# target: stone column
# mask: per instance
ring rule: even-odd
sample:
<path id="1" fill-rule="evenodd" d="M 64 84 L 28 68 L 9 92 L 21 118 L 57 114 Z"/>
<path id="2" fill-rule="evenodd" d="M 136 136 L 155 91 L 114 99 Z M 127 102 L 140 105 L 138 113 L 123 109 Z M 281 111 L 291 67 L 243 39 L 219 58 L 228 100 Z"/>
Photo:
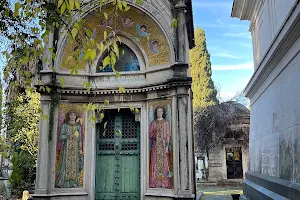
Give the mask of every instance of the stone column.
<path id="1" fill-rule="evenodd" d="M 186 63 L 187 62 L 186 57 L 186 47 L 187 35 L 185 15 L 186 6 L 184 0 L 177 0 L 175 1 L 174 10 L 174 16 L 178 21 L 178 25 L 175 31 L 176 31 L 175 35 L 176 35 L 176 58 L 176 62 L 182 63 Z"/>
<path id="2" fill-rule="evenodd" d="M 190 97 L 188 92 L 188 88 L 184 87 L 178 87 L 177 90 L 177 130 L 177 135 L 179 147 L 179 169 L 178 192 L 178 196 L 187 198 L 192 196 L 194 192 L 194 188 L 192 186 L 192 181 L 194 181 L 192 169 L 194 169 L 193 162 L 192 145 L 192 141 L 191 116 L 191 112 Z"/>
<path id="3" fill-rule="evenodd" d="M 40 117 L 39 126 L 39 133 L 38 154 L 38 159 L 36 177 L 36 188 L 35 193 L 38 194 L 47 194 L 49 190 L 49 175 L 48 173 L 52 170 L 50 169 L 49 168 L 49 153 L 50 149 L 49 144 L 49 127 L 50 97 L 48 96 L 41 96 L 41 108 L 43 112 Z M 47 119 L 43 119 L 42 115 L 45 115 L 49 117 Z"/>
<path id="4" fill-rule="evenodd" d="M 50 50 L 48 49 L 53 47 L 53 33 L 51 32 L 49 32 L 48 37 L 48 42 L 46 44 L 44 52 L 43 62 L 43 66 L 42 71 L 53 71 L 49 68 L 50 66 L 54 67 L 52 61 L 52 52 L 48 51 Z"/>

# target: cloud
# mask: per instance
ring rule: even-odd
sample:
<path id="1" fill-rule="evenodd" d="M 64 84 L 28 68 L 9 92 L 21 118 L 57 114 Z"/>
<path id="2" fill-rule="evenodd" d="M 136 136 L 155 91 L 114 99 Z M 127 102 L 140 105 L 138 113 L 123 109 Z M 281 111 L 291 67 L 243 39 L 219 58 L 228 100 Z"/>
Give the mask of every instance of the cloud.
<path id="1" fill-rule="evenodd" d="M 226 52 L 220 52 L 218 53 L 212 54 L 212 56 L 220 57 L 229 58 L 237 59 L 240 58 L 236 56 Z"/>
<path id="2" fill-rule="evenodd" d="M 239 33 L 226 33 L 221 36 L 228 37 L 237 37 L 242 38 L 251 39 L 251 35 L 250 32 L 243 32 Z"/>
<path id="3" fill-rule="evenodd" d="M 233 70 L 253 70 L 254 68 L 254 67 L 253 63 L 250 62 L 248 63 L 233 65 L 212 65 L 212 70 L 218 71 Z"/>
<path id="4" fill-rule="evenodd" d="M 211 46 L 213 47 L 208 47 L 208 49 L 210 53 L 211 56 L 214 57 L 230 58 L 235 59 L 240 59 L 241 57 L 236 56 L 231 53 L 228 50 L 224 49 L 220 48 L 222 47 L 216 46 Z"/>
<path id="5" fill-rule="evenodd" d="M 202 27 L 219 28 L 243 28 L 247 29 L 248 27 L 248 26 L 241 24 L 236 24 L 225 22 L 219 18 L 215 20 L 214 23 L 206 24 L 208 23 L 200 24 L 201 28 Z M 250 33 L 249 34 L 250 36 Z"/>

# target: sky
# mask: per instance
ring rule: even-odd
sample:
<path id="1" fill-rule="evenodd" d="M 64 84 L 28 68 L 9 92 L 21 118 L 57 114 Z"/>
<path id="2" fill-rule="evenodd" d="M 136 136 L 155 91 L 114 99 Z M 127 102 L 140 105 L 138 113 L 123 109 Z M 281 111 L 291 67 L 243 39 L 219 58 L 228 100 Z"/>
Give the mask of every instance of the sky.
<path id="1" fill-rule="evenodd" d="M 234 96 L 238 92 L 243 91 L 250 78 L 253 73 L 253 63 L 251 35 L 249 31 L 249 21 L 242 21 L 236 18 L 230 18 L 233 0 L 192 0 L 193 6 L 194 24 L 195 28 L 199 27 L 205 30 L 208 50 L 211 56 L 212 70 L 212 78 L 216 86 L 220 92 L 220 95 L 223 100 L 227 100 Z M 2 54 L 0 56 L 0 63 L 1 69 L 5 64 L 5 60 Z M 0 45 L 0 52 L 4 50 L 2 45 Z"/>
<path id="2" fill-rule="evenodd" d="M 212 70 L 212 78 L 216 87 L 220 90 L 220 94 L 223 100 L 227 100 L 234 96 L 238 92 L 243 91 L 251 77 L 254 69 L 253 64 L 253 59 L 251 33 L 249 31 L 250 21 L 241 21 L 239 18 L 230 18 L 233 0 L 192 0 L 193 6 L 194 28 L 198 27 L 205 30 L 206 40 L 208 50 L 211 56 Z"/>

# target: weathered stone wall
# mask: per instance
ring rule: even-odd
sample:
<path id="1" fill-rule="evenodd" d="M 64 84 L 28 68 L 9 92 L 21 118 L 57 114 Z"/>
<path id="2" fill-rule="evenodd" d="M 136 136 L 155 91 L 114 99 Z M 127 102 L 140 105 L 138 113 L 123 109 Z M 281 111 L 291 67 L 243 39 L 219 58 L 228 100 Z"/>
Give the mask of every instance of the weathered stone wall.
<path id="1" fill-rule="evenodd" d="M 300 183 L 300 97 L 300 93 L 298 92 L 300 88 L 300 80 L 299 76 L 300 72 L 300 57 L 299 53 L 300 45 L 300 37 L 296 41 L 287 52 L 285 57 L 278 63 L 274 70 L 265 81 L 264 84 L 274 79 L 271 85 L 269 85 L 259 98 L 259 100 L 252 102 L 251 109 L 250 151 L 250 170 L 252 171 L 298 183 Z M 278 70 L 283 70 L 280 71 L 278 75 Z"/>

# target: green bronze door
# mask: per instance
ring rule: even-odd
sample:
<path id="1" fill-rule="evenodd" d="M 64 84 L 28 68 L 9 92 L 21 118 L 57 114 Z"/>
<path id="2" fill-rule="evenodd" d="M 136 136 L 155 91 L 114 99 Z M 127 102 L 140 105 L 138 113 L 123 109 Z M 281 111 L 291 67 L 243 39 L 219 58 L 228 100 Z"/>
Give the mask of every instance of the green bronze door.
<path id="1" fill-rule="evenodd" d="M 103 123 L 97 125 L 97 143 L 96 174 L 96 181 L 95 188 L 97 200 L 102 200 L 135 199 L 133 200 L 139 199 L 140 193 L 140 123 L 135 121 L 135 117 L 130 111 L 126 110 L 119 112 L 113 110 L 105 113 L 105 118 Z M 107 122 L 105 127 L 104 122 Z"/>

